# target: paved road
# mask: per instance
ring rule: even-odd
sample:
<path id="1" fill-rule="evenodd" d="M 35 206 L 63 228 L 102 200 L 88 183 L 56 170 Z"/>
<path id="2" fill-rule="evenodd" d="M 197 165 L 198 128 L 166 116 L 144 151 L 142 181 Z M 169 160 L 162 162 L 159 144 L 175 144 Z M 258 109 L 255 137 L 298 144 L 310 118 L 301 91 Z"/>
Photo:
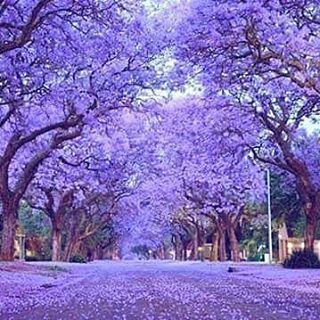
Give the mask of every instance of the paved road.
<path id="1" fill-rule="evenodd" d="M 236 265 L 237 273 L 227 273 L 228 264 L 158 262 L 96 262 L 85 265 L 62 265 L 68 272 L 49 266 L 37 273 L 29 271 L 22 274 L 0 271 L 0 319 L 69 319 L 227 319 L 291 319 L 320 319 L 320 271 L 287 271 L 277 267 Z"/>

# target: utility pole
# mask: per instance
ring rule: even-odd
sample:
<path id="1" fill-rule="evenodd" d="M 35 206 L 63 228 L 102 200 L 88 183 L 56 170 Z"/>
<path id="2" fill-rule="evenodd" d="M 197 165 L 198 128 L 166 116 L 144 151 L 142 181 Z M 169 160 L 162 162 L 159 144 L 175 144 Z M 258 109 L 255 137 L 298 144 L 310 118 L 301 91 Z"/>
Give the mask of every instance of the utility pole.
<path id="1" fill-rule="evenodd" d="M 271 206 L 271 196 L 270 177 L 270 171 L 271 170 L 267 169 L 267 197 L 268 215 L 268 231 L 269 249 L 269 263 L 271 264 L 273 260 L 272 238 L 272 225 Z"/>

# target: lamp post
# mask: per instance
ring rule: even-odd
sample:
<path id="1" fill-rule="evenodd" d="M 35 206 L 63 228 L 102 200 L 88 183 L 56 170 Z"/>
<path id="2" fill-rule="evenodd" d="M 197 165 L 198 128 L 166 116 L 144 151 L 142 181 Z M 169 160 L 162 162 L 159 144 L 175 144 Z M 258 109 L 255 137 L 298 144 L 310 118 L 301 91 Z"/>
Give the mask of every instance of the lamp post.
<path id="1" fill-rule="evenodd" d="M 272 226 L 271 207 L 271 196 L 270 177 L 270 171 L 271 170 L 267 169 L 267 197 L 268 215 L 268 232 L 269 250 L 269 263 L 271 264 L 273 260 L 272 238 Z"/>

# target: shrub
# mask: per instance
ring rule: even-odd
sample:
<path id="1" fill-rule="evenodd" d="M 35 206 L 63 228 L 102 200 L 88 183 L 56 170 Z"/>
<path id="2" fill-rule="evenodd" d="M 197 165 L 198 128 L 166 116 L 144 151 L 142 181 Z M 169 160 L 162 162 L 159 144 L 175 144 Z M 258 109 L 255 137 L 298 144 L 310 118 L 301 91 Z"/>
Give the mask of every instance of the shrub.
<path id="1" fill-rule="evenodd" d="M 320 261 L 316 254 L 311 250 L 297 250 L 299 251 L 294 251 L 291 256 L 286 259 L 285 260 L 283 264 L 284 268 L 296 269 L 309 268 L 320 268 Z"/>
<path id="2" fill-rule="evenodd" d="M 87 262 L 86 258 L 79 254 L 72 256 L 71 260 L 70 261 L 70 262 L 77 263 L 87 263 Z"/>
<path id="3" fill-rule="evenodd" d="M 30 262 L 37 262 L 41 260 L 36 256 L 26 256 L 25 259 L 25 261 Z"/>
<path id="4" fill-rule="evenodd" d="M 250 255 L 248 256 L 247 261 L 253 262 L 257 262 L 262 261 L 262 255 L 258 253 L 255 255 Z"/>

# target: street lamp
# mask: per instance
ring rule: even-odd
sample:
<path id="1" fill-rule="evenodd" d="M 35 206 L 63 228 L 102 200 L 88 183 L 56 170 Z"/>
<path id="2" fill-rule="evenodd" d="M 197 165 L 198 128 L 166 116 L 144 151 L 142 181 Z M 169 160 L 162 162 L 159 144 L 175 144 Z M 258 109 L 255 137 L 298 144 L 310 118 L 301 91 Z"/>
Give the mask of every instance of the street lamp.
<path id="1" fill-rule="evenodd" d="M 271 207 L 271 196 L 270 177 L 270 171 L 271 170 L 267 169 L 267 197 L 268 215 L 268 231 L 269 249 L 269 263 L 272 263 L 273 259 L 272 239 L 272 226 Z"/>

